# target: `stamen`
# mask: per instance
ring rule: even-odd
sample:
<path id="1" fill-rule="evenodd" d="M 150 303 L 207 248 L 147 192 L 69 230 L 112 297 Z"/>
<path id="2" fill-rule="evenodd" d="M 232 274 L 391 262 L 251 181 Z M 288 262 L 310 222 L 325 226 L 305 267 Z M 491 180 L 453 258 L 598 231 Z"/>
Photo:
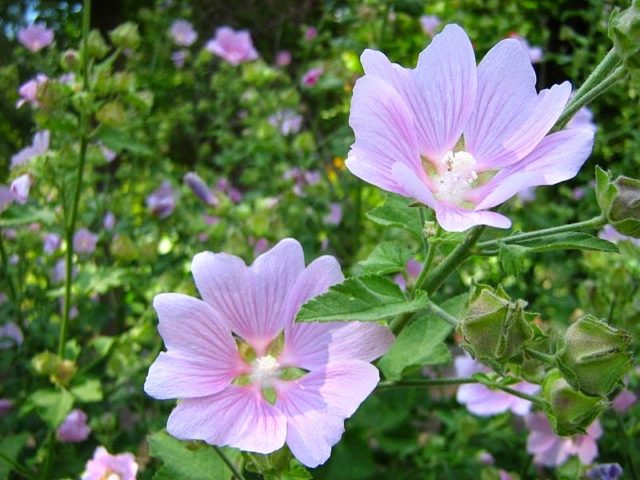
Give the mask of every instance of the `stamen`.
<path id="1" fill-rule="evenodd" d="M 472 184 L 478 179 L 478 175 L 475 170 L 476 162 L 475 158 L 469 153 L 465 151 L 457 151 L 459 152 L 448 151 L 441 160 L 441 163 L 446 169 L 443 173 L 434 177 L 434 182 L 436 190 L 433 194 L 440 200 L 459 205 L 465 202 L 464 194 L 472 188 Z"/>

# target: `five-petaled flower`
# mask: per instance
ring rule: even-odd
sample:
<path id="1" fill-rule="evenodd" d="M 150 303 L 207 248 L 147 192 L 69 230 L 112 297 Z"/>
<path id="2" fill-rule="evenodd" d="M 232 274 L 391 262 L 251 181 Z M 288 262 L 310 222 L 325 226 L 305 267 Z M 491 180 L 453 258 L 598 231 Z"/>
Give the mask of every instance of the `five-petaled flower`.
<path id="1" fill-rule="evenodd" d="M 347 166 L 354 175 L 383 189 L 417 200 L 433 209 L 439 224 L 447 231 L 461 231 L 482 224 L 506 229 L 512 224 L 507 217 L 489 210 L 527 187 L 554 184 L 574 177 L 592 150 L 593 132 L 578 128 L 547 134 L 559 117 L 572 91 L 568 81 L 536 93 L 536 76 L 526 52 L 515 39 L 501 40 L 476 67 L 472 45 L 465 32 L 458 25 L 448 25 L 420 55 L 415 69 L 407 69 L 391 63 L 381 52 L 366 49 L 361 58 L 366 75 L 357 81 L 352 102 L 350 120 L 356 139 L 349 154 Z"/>
<path id="2" fill-rule="evenodd" d="M 209 40 L 205 47 L 210 52 L 222 58 L 231 64 L 234 65 L 255 60 L 260 56 L 254 47 L 250 33 L 246 30 L 241 30 L 237 31 L 227 26 L 223 26 L 218 28 L 213 39 Z"/>
<path id="3" fill-rule="evenodd" d="M 153 302 L 159 317 L 159 330 L 167 349 L 152 364 L 145 385 L 145 391 L 153 397 L 161 399 L 177 398 L 181 400 L 168 419 L 167 431 L 179 439 L 199 439 L 215 445 L 227 445 L 250 452 L 270 453 L 287 444 L 294 455 L 305 465 L 313 467 L 325 462 L 344 431 L 344 422 L 373 390 L 380 378 L 377 369 L 369 363 L 386 351 L 394 338 L 386 327 L 371 323 L 347 322 L 293 323 L 300 305 L 344 279 L 337 260 L 329 256 L 320 257 L 305 268 L 302 246 L 294 239 L 284 239 L 248 267 L 240 258 L 223 253 L 204 252 L 194 256 L 191 271 L 203 300 L 175 293 L 159 294 Z"/>

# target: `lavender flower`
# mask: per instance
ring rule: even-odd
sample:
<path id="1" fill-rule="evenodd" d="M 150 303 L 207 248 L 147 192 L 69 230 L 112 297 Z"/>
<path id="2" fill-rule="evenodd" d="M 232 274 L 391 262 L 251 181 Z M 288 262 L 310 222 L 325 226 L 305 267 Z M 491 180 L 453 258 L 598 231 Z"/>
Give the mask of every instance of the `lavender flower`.
<path id="1" fill-rule="evenodd" d="M 19 152 L 12 156 L 10 168 L 14 168 L 25 164 L 35 157 L 45 154 L 49 149 L 50 139 L 50 132 L 47 130 L 36 132 L 33 138 L 32 144 L 19 151 Z"/>
<path id="2" fill-rule="evenodd" d="M 18 92 L 21 98 L 16 104 L 16 108 L 19 108 L 26 103 L 28 103 L 35 107 L 39 107 L 40 105 L 37 98 L 38 88 L 49 80 L 47 76 L 43 74 L 38 74 L 36 77 L 26 82 L 19 87 Z"/>
<path id="3" fill-rule="evenodd" d="M 122 480 L 135 480 L 137 475 L 138 467 L 134 456 L 130 453 L 126 453 L 115 455 L 111 455 L 102 445 L 95 450 L 93 458 L 87 462 L 84 472 L 81 477 L 81 480 L 109 480 L 113 479 Z"/>
<path id="4" fill-rule="evenodd" d="M 510 38 L 518 41 L 527 54 L 531 63 L 532 64 L 539 63 L 543 58 L 543 51 L 541 47 L 537 46 L 530 46 L 527 40 L 523 37 L 516 33 L 513 33 L 509 35 Z"/>
<path id="5" fill-rule="evenodd" d="M 189 51 L 182 49 L 184 50 L 179 50 L 172 53 L 171 55 L 171 59 L 175 66 L 179 69 L 183 68 L 186 61 L 189 55 Z"/>
<path id="6" fill-rule="evenodd" d="M 592 467 L 586 474 L 586 478 L 593 480 L 617 480 L 622 475 L 623 471 L 622 467 L 616 463 L 610 463 L 608 464 L 603 464 Z"/>
<path id="7" fill-rule="evenodd" d="M 292 60 L 292 56 L 290 52 L 286 50 L 282 50 L 277 53 L 275 62 L 278 67 L 284 67 L 289 66 Z"/>
<path id="8" fill-rule="evenodd" d="M 52 29 L 47 29 L 45 23 L 37 23 L 18 31 L 17 37 L 20 43 L 33 53 L 37 52 L 43 48 L 46 47 L 52 43 L 54 39 L 54 33 Z"/>
<path id="9" fill-rule="evenodd" d="M 8 322 L 0 327 L 0 350 L 6 349 L 10 348 L 14 346 L 19 346 L 23 343 L 24 339 L 23 333 L 20 328 L 16 323 L 12 322 Z"/>
<path id="10" fill-rule="evenodd" d="M 562 437 L 555 434 L 549 422 L 544 414 L 540 412 L 536 412 L 527 416 L 526 423 L 530 431 L 527 441 L 527 452 L 534 455 L 534 463 L 541 465 L 552 467 L 564 464 L 570 456 L 577 456 L 583 465 L 590 465 L 598 454 L 597 439 L 604 433 L 598 420 L 594 421 L 586 430 L 587 435 L 575 435 L 571 437 Z"/>
<path id="11" fill-rule="evenodd" d="M 233 65 L 237 65 L 241 63 L 256 60 L 259 56 L 253 45 L 250 33 L 246 30 L 236 31 L 226 25 L 217 29 L 214 38 L 207 43 L 205 49 L 222 58 Z"/>
<path id="12" fill-rule="evenodd" d="M 199 199 L 203 201 L 206 205 L 214 206 L 218 204 L 218 200 L 214 194 L 198 174 L 194 172 L 188 172 L 183 178 L 185 183 Z"/>
<path id="13" fill-rule="evenodd" d="M 390 63 L 382 53 L 370 50 L 363 52 L 362 61 L 366 75 L 357 81 L 352 100 L 350 123 L 356 138 L 346 162 L 347 166 L 354 175 L 383 189 L 414 199 L 434 209 L 438 223 L 447 231 L 463 231 L 475 225 L 486 225 L 506 229 L 512 224 L 508 218 L 488 209 L 502 203 L 526 187 L 555 184 L 574 177 L 592 150 L 593 132 L 583 129 L 570 129 L 546 135 L 559 117 L 571 93 L 571 85 L 567 82 L 536 94 L 536 76 L 527 55 L 518 42 L 512 39 L 503 40 L 493 47 L 477 67 L 471 43 L 465 32 L 458 25 L 448 25 L 420 55 L 416 69 L 405 69 Z"/>
<path id="14" fill-rule="evenodd" d="M 116 222 L 116 218 L 112 212 L 109 211 L 105 213 L 103 220 L 103 225 L 104 229 L 109 231 L 113 230 L 114 227 Z"/>
<path id="15" fill-rule="evenodd" d="M 612 402 L 612 408 L 618 413 L 625 413 L 638 401 L 638 397 L 634 393 L 629 390 L 625 389 L 616 396 Z"/>
<path id="16" fill-rule="evenodd" d="M 324 72 L 324 69 L 321 67 L 317 67 L 311 69 L 304 73 L 301 79 L 301 84 L 306 87 L 311 87 L 315 86 Z"/>
<path id="17" fill-rule="evenodd" d="M 625 242 L 629 242 L 634 245 L 640 247 L 640 239 L 632 237 L 627 236 L 619 233 L 612 225 L 608 224 L 603 227 L 603 228 L 598 235 L 599 238 L 609 241 L 613 243 Z"/>
<path id="18" fill-rule="evenodd" d="M 283 109 L 270 116 L 268 120 L 269 124 L 278 129 L 282 135 L 288 135 L 298 133 L 301 129 L 303 118 L 292 109 Z"/>
<path id="19" fill-rule="evenodd" d="M 75 252 L 82 254 L 89 254 L 95 252 L 98 236 L 86 228 L 83 228 L 75 232 L 73 239 L 73 247 Z"/>
<path id="20" fill-rule="evenodd" d="M 440 26 L 442 22 L 439 17 L 430 15 L 422 15 L 419 20 L 421 26 L 424 33 L 432 38 L 435 35 L 436 31 Z"/>
<path id="21" fill-rule="evenodd" d="M 99 148 L 101 153 L 106 161 L 110 163 L 111 162 L 116 158 L 117 154 L 118 153 L 110 149 L 105 145 L 101 142 L 98 142 L 97 145 Z"/>
<path id="22" fill-rule="evenodd" d="M 15 201 L 21 204 L 25 204 L 28 200 L 30 189 L 32 185 L 32 179 L 29 174 L 25 174 L 15 179 L 11 184 L 10 189 L 13 195 Z"/>
<path id="23" fill-rule="evenodd" d="M 50 255 L 59 249 L 62 240 L 60 236 L 54 233 L 47 233 L 43 238 L 43 249 L 46 254 Z"/>
<path id="24" fill-rule="evenodd" d="M 566 126 L 567 129 L 576 128 L 580 128 L 589 130 L 595 133 L 597 130 L 597 126 L 593 120 L 593 114 L 591 110 L 587 107 L 582 107 L 569 121 Z"/>
<path id="25" fill-rule="evenodd" d="M 175 200 L 173 190 L 169 181 L 163 181 L 161 185 L 152 193 L 147 197 L 146 202 L 148 208 L 152 214 L 161 218 L 165 218 L 172 214 L 175 207 Z"/>
<path id="26" fill-rule="evenodd" d="M 315 39 L 317 37 L 318 33 L 318 32 L 317 28 L 313 27 L 309 27 L 305 30 L 304 34 L 304 38 L 306 41 L 310 41 Z"/>
<path id="27" fill-rule="evenodd" d="M 91 433 L 91 429 L 87 424 L 87 416 L 81 409 L 73 409 L 67 416 L 63 422 L 58 428 L 56 433 L 58 440 L 64 443 L 76 443 L 85 441 Z"/>
<path id="28" fill-rule="evenodd" d="M 338 225 L 341 223 L 343 215 L 342 207 L 343 206 L 339 203 L 334 202 L 330 204 L 330 210 L 328 214 L 324 217 L 324 222 L 329 225 Z"/>
<path id="29" fill-rule="evenodd" d="M 12 400 L 5 398 L 0 398 L 0 417 L 4 416 L 14 407 L 14 403 Z"/>
<path id="30" fill-rule="evenodd" d="M 373 390 L 379 379 L 378 371 L 370 362 L 384 353 L 394 338 L 387 328 L 373 323 L 348 322 L 298 323 L 293 321 L 301 305 L 343 279 L 337 259 L 327 256 L 321 257 L 305 268 L 302 246 L 294 239 L 284 239 L 248 267 L 240 258 L 223 253 L 204 252 L 195 256 L 192 263 L 192 272 L 202 300 L 179 294 L 162 294 L 155 297 L 154 305 L 159 317 L 159 330 L 167 348 L 151 366 L 144 388 L 149 395 L 158 399 L 181 398 L 169 418 L 167 428 L 170 434 L 180 439 L 199 439 L 215 445 L 226 445 L 248 451 L 267 454 L 287 445 L 298 460 L 311 468 L 328 460 L 331 448 L 342 435 L 344 422 Z"/>
<path id="31" fill-rule="evenodd" d="M 5 186 L 0 186 L 0 214 L 15 200 L 14 195 L 10 188 Z"/>
<path id="32" fill-rule="evenodd" d="M 197 38 L 197 34 L 193 28 L 192 24 L 185 20 L 175 20 L 171 25 L 169 33 L 172 39 L 176 45 L 187 47 L 191 46 L 195 42 Z"/>

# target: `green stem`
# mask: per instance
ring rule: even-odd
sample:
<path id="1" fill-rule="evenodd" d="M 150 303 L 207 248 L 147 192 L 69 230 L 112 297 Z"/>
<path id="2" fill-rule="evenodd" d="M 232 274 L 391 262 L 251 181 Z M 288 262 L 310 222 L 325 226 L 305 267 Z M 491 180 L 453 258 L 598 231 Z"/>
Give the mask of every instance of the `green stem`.
<path id="1" fill-rule="evenodd" d="M 596 229 L 606 224 L 607 220 L 602 214 L 589 220 L 538 230 L 537 231 L 521 233 L 501 238 L 478 243 L 477 246 L 480 249 L 485 249 L 498 248 L 500 243 L 512 243 L 539 238 L 554 234 L 570 231 L 584 230 L 591 229 Z"/>
<path id="2" fill-rule="evenodd" d="M 625 451 L 626 449 L 627 464 L 629 468 L 625 469 L 630 476 L 632 480 L 637 480 L 638 477 L 635 462 L 635 455 L 636 455 L 634 447 L 635 439 L 628 433 L 620 416 L 617 412 L 613 411 L 613 415 L 616 421 L 617 427 L 621 435 L 625 440 L 624 442 L 626 446 Z"/>
<path id="3" fill-rule="evenodd" d="M 554 365 L 556 364 L 555 356 L 548 354 L 535 350 L 527 348 L 525 351 L 528 355 L 547 364 Z"/>
<path id="4" fill-rule="evenodd" d="M 474 383 L 478 383 L 478 380 L 471 377 L 444 377 L 442 378 L 428 378 L 409 380 L 405 380 L 396 382 L 386 381 L 380 382 L 376 388 L 376 390 L 383 390 L 395 388 L 420 387 L 454 385 Z"/>
<path id="5" fill-rule="evenodd" d="M 21 476 L 25 478 L 29 479 L 33 478 L 30 472 L 25 468 L 20 465 L 14 460 L 9 457 L 0 451 L 0 461 L 4 462 L 14 471 Z"/>
<path id="6" fill-rule="evenodd" d="M 432 302 L 428 302 L 427 309 L 429 310 L 441 319 L 453 326 L 455 328 L 458 324 L 458 319 L 451 315 L 436 304 Z"/>
<path id="7" fill-rule="evenodd" d="M 579 110 L 584 106 L 591 102 L 596 98 L 607 90 L 619 80 L 623 78 L 626 74 L 626 70 L 622 66 L 618 66 L 613 72 L 592 88 L 578 98 L 575 98 L 569 103 L 556 123 L 554 130 L 555 131 L 561 130 L 575 114 Z"/>
<path id="8" fill-rule="evenodd" d="M 89 117 L 86 111 L 83 110 L 80 115 L 80 121 L 81 143 L 76 182 L 73 199 L 71 215 L 68 224 L 65 225 L 65 235 L 67 247 L 66 256 L 66 267 L 65 290 L 63 314 L 59 337 L 58 348 L 58 355 L 63 356 L 66 339 L 71 306 L 71 300 L 73 260 L 73 239 L 75 231 L 80 197 L 87 154 L 89 140 L 88 135 Z M 84 0 L 83 9 L 83 22 L 82 26 L 83 32 L 82 45 L 83 53 L 82 58 L 83 84 L 86 92 L 89 88 L 89 78 L 88 47 L 87 43 L 90 24 L 91 0 Z"/>
<path id="9" fill-rule="evenodd" d="M 238 480 L 245 480 L 245 478 L 238 468 L 236 466 L 228 457 L 221 448 L 216 446 L 212 446 L 216 452 L 231 471 L 234 477 Z"/>
<path id="10" fill-rule="evenodd" d="M 430 270 L 437 248 L 435 244 L 429 241 L 429 239 L 425 239 L 426 247 L 426 253 L 422 268 L 418 277 L 414 285 L 414 291 L 419 288 L 420 285 L 423 285 Z M 440 231 L 438 226 L 438 231 L 435 237 L 439 236 Z"/>
<path id="11" fill-rule="evenodd" d="M 544 405 L 544 401 L 539 397 L 533 395 L 527 394 L 507 386 L 493 385 L 493 387 L 501 390 L 505 392 L 523 399 L 527 400 L 531 402 L 535 405 L 540 407 Z"/>
<path id="12" fill-rule="evenodd" d="M 486 228 L 486 226 L 475 226 L 469 233 L 463 242 L 455 247 L 453 251 L 438 266 L 426 280 L 421 283 L 416 282 L 416 290 L 423 288 L 427 293 L 432 294 L 439 288 L 449 275 L 455 271 L 469 256 L 472 248 L 476 244 Z"/>

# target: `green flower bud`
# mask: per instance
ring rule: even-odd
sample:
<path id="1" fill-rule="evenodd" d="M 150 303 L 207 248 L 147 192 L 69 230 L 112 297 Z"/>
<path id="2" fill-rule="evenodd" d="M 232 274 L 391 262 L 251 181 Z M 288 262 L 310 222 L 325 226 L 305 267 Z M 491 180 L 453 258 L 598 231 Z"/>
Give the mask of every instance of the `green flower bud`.
<path id="1" fill-rule="evenodd" d="M 88 54 L 91 58 L 99 59 L 103 58 L 108 52 L 109 48 L 100 32 L 94 28 L 89 34 L 87 38 L 87 42 Z"/>
<path id="2" fill-rule="evenodd" d="M 558 370 L 551 370 L 542 386 L 542 391 L 545 402 L 544 410 L 554 430 L 558 435 L 567 436 L 585 432 L 586 428 L 593 422 L 598 415 L 608 407 L 608 403 L 605 398 L 588 396 L 572 388 L 562 376 Z"/>
<path id="3" fill-rule="evenodd" d="M 94 99 L 93 95 L 85 91 L 75 92 L 71 98 L 71 102 L 76 111 L 81 112 L 89 112 L 92 110 L 94 103 Z"/>
<path id="4" fill-rule="evenodd" d="M 521 300 L 512 302 L 501 286 L 495 291 L 485 286 L 479 286 L 472 289 L 470 297 L 467 303 L 465 312 L 458 326 L 458 330 L 464 338 L 463 348 L 467 350 L 477 359 L 492 366 L 497 372 L 504 372 L 503 366 L 506 362 L 516 359 L 522 352 L 524 346 L 534 338 L 534 331 L 529 321 L 530 314 L 523 311 L 527 303 Z"/>
<path id="5" fill-rule="evenodd" d="M 113 44 L 117 47 L 133 49 L 137 48 L 140 42 L 140 36 L 137 23 L 132 22 L 126 22 L 110 32 L 109 36 Z"/>
<path id="6" fill-rule="evenodd" d="M 620 233 L 640 239 L 640 180 L 635 179 L 623 176 L 618 177 L 615 181 L 611 181 L 611 175 L 598 167 L 596 169 L 596 192 L 599 205 L 610 224 Z"/>
<path id="7" fill-rule="evenodd" d="M 640 67 L 640 59 L 638 55 L 640 52 L 640 5 L 637 0 L 633 0 L 631 6 L 624 10 L 615 9 L 611 17 L 609 23 L 609 36 L 612 40 L 616 54 L 623 60 L 626 67 L 630 70 L 638 70 Z"/>
<path id="8" fill-rule="evenodd" d="M 623 376 L 632 367 L 632 356 L 630 351 L 631 337 L 628 333 L 616 329 L 605 323 L 587 315 L 578 320 L 567 329 L 562 346 L 557 354 L 557 364 L 562 373 L 571 386 L 588 395 L 605 396 L 612 392 L 620 382 Z"/>
<path id="9" fill-rule="evenodd" d="M 60 64 L 63 69 L 67 71 L 76 71 L 80 66 L 80 57 L 79 52 L 75 50 L 70 49 L 65 51 L 62 55 L 60 60 Z"/>
<path id="10" fill-rule="evenodd" d="M 116 101 L 112 101 L 107 103 L 97 112 L 96 117 L 99 122 L 109 126 L 118 126 L 123 124 L 125 120 L 126 114 L 124 108 L 120 102 Z"/>
<path id="11" fill-rule="evenodd" d="M 135 245 L 131 238 L 126 235 L 116 234 L 113 239 L 111 243 L 111 252 L 113 256 L 117 259 L 121 261 L 127 262 L 132 261 L 137 258 L 137 250 Z"/>

